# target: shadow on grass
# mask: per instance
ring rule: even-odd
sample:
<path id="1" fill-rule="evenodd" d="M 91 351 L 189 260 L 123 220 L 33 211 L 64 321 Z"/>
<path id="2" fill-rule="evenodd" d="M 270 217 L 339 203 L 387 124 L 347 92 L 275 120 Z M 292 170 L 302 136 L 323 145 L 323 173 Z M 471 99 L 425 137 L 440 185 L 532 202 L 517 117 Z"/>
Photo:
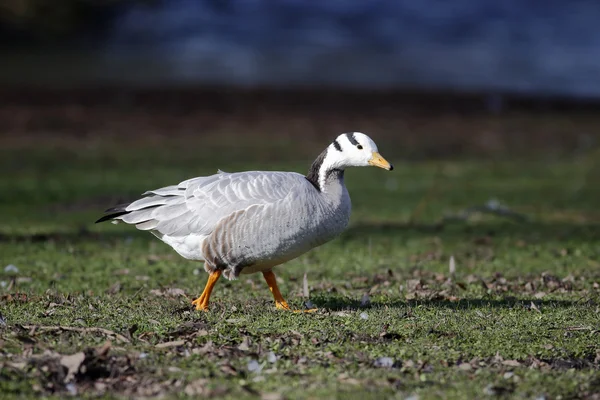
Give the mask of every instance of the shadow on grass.
<path id="1" fill-rule="evenodd" d="M 411 239 L 436 236 L 445 239 L 460 241 L 471 240 L 483 237 L 500 238 L 508 238 L 530 242 L 564 241 L 562 240 L 590 242 L 600 240 L 600 223 L 596 222 L 583 223 L 567 222 L 559 222 L 547 223 L 534 221 L 517 223 L 504 220 L 498 220 L 474 223 L 464 222 L 451 222 L 427 224 L 417 224 L 393 222 L 389 223 L 360 223 L 350 226 L 342 236 L 341 241 L 347 241 L 372 236 L 390 236 Z"/>
<path id="2" fill-rule="evenodd" d="M 10 233 L 0 233 L 0 243 L 13 243 L 17 244 L 22 243 L 66 242 L 93 241 L 105 241 L 125 240 L 134 237 L 147 237 L 150 241 L 154 237 L 146 232 L 139 231 L 135 229 L 124 230 L 123 232 L 94 232 L 90 231 L 85 228 L 82 228 L 76 231 L 58 231 L 30 234 Z"/>
<path id="3" fill-rule="evenodd" d="M 342 243 L 363 238 L 377 236 L 385 237 L 390 236 L 411 239 L 415 239 L 434 236 L 456 241 L 474 240 L 482 237 L 501 238 L 508 238 L 530 242 L 565 241 L 600 241 L 600 223 L 595 222 L 585 223 L 576 223 L 562 222 L 558 223 L 526 222 L 518 223 L 501 220 L 475 223 L 461 222 L 450 222 L 435 224 L 415 224 L 395 222 L 387 223 L 360 223 L 350 226 L 339 239 Z M 91 224 L 87 226 L 82 226 L 75 230 L 70 230 L 31 234 L 0 233 L 0 242 L 31 243 L 54 241 L 110 240 L 121 239 L 132 237 L 145 237 L 152 239 L 152 235 L 132 228 L 119 231 L 93 231 L 89 229 L 95 225 Z"/>
<path id="4" fill-rule="evenodd" d="M 580 301 L 560 300 L 518 299 L 512 297 L 507 297 L 501 300 L 480 298 L 466 298 L 455 301 L 451 301 L 442 299 L 438 300 L 394 300 L 382 302 L 372 302 L 367 305 L 362 305 L 360 301 L 354 299 L 316 295 L 310 299 L 314 305 L 318 308 L 328 309 L 336 311 L 347 311 L 366 310 L 374 308 L 389 308 L 401 310 L 405 312 L 409 309 L 420 306 L 435 308 L 443 308 L 459 310 L 495 308 L 521 308 L 533 311 L 531 305 L 532 301 L 541 312 L 545 308 L 565 308 L 583 304 L 589 300 Z"/>

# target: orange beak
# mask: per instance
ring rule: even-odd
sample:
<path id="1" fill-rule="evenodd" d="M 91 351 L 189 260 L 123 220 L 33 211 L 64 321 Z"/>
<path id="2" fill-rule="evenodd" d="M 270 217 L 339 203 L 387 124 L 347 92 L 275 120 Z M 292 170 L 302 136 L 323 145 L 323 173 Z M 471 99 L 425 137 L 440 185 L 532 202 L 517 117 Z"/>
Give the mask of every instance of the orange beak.
<path id="1" fill-rule="evenodd" d="M 393 165 L 391 164 L 386 160 L 377 152 L 372 152 L 372 157 L 368 162 L 370 165 L 378 167 L 385 169 L 389 171 L 393 170 Z"/>

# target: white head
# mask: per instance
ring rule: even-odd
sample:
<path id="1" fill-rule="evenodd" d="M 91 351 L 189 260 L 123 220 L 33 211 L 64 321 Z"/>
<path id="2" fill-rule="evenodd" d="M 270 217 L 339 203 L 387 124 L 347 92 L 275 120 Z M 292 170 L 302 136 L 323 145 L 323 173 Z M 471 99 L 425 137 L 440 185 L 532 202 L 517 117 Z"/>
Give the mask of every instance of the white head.
<path id="1" fill-rule="evenodd" d="M 388 170 L 392 170 L 393 166 L 380 155 L 376 145 L 373 140 L 363 133 L 359 132 L 352 132 L 339 135 L 315 161 L 308 174 L 307 178 L 318 185 L 319 188 L 324 188 L 326 179 L 334 171 L 343 171 L 346 167 L 357 166 L 376 166 Z"/>

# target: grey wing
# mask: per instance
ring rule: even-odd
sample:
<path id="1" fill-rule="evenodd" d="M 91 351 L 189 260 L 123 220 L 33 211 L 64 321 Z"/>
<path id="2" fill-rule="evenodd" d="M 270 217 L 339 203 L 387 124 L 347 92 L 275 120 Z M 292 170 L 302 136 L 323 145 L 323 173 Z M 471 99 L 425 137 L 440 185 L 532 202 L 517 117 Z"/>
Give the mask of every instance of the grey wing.
<path id="1" fill-rule="evenodd" d="M 283 199 L 296 187 L 306 179 L 300 174 L 285 172 L 253 172 L 229 173 L 222 172 L 206 177 L 193 178 L 176 185 L 146 192 L 146 197 L 133 202 L 123 209 L 128 213 L 115 218 L 131 224 L 142 230 L 151 230 L 155 235 L 184 236 L 191 234 L 209 235 L 220 220 L 237 211 L 243 210 L 253 205 L 262 205 L 271 204 Z"/>

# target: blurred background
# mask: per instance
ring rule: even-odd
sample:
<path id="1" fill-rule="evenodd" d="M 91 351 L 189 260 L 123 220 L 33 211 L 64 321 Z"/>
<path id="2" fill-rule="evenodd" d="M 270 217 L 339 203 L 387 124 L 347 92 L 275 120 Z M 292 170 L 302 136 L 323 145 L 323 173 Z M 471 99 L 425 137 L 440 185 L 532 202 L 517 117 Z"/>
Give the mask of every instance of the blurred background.
<path id="1" fill-rule="evenodd" d="M 582 198 L 591 210 L 590 185 L 597 175 L 600 84 L 600 2 L 592 1 L 451 0 L 332 0 L 317 2 L 295 0 L 74 0 L 2 0 L 0 7 L 0 128 L 5 172 L 22 174 L 31 185 L 20 189 L 26 193 L 36 184 L 47 198 L 66 200 L 120 190 L 133 194 L 153 186 L 222 168 L 305 169 L 324 146 L 342 131 L 365 131 L 377 141 L 382 153 L 396 164 L 450 159 L 519 162 L 508 174 L 513 178 L 532 169 L 522 162 L 541 162 L 539 179 L 553 179 L 543 174 L 552 164 L 574 188 L 552 195 L 562 207 Z M 99 172 L 85 189 L 80 181 L 67 185 L 61 173 L 83 167 L 124 175 L 131 168 L 143 168 L 154 177 L 120 187 L 108 172 Z M 437 178 L 435 165 L 414 194 L 413 208 Z M 482 199 L 501 194 L 510 201 L 512 182 L 493 193 L 483 192 Z M 556 165 L 566 159 L 571 163 L 568 170 Z M 52 170 L 61 182 L 50 185 Z M 387 187 L 401 187 L 400 181 L 392 181 Z"/>
<path id="2" fill-rule="evenodd" d="M 600 92 L 599 65 L 600 30 L 596 24 L 600 15 L 600 3 L 593 1 L 505 1 L 375 0 L 371 1 L 341 0 L 314 2 L 299 0 L 67 0 L 56 2 L 41 0 L 3 0 L 0 30 L 4 51 L 1 74 L 2 83 L 71 85 L 109 83 L 150 86 L 211 84 L 289 86 L 296 85 L 365 88 L 394 88 L 474 90 L 517 93 L 542 96 L 597 97 Z"/>

